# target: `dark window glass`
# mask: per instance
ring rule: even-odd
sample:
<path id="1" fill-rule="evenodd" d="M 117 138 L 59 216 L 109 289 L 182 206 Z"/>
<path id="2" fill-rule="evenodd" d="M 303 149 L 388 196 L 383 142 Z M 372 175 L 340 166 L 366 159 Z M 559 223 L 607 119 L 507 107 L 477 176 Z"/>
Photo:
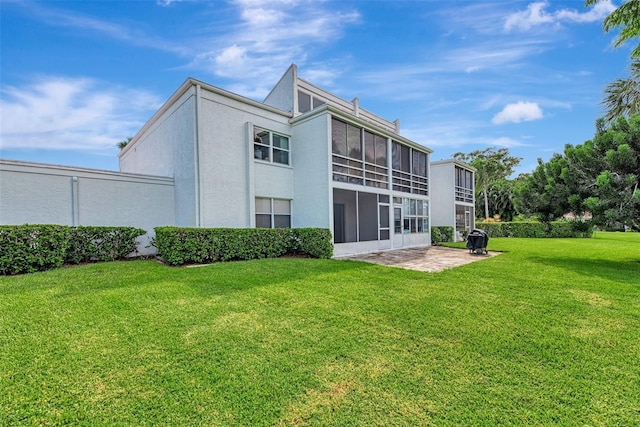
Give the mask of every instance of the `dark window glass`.
<path id="1" fill-rule="evenodd" d="M 287 150 L 289 149 L 289 139 L 286 137 L 281 135 L 273 134 L 272 139 L 273 137 L 273 145 L 274 147 L 281 148 Z"/>
<path id="2" fill-rule="evenodd" d="M 388 163 L 387 162 L 387 139 L 375 134 L 375 162 L 377 165 L 386 167 Z"/>
<path id="3" fill-rule="evenodd" d="M 380 227 L 384 228 L 388 228 L 389 226 L 389 206 L 383 205 L 379 207 L 380 213 Z"/>
<path id="4" fill-rule="evenodd" d="M 362 160 L 362 146 L 361 141 L 360 128 L 356 127 L 352 125 L 348 124 L 347 127 L 347 156 L 354 159 Z"/>
<path id="5" fill-rule="evenodd" d="M 347 155 L 347 124 L 338 120 L 334 119 L 332 121 L 332 149 L 334 154 L 345 156 Z"/>
<path id="6" fill-rule="evenodd" d="M 273 152 L 273 162 L 288 165 L 289 163 L 289 152 L 281 150 L 275 149 L 274 147 Z"/>
<path id="7" fill-rule="evenodd" d="M 371 163 L 375 163 L 376 157 L 375 135 L 365 130 L 364 134 L 365 150 L 365 161 Z"/>
<path id="8" fill-rule="evenodd" d="M 325 104 L 325 102 L 315 97 L 313 99 L 313 107 L 314 109 L 317 108 L 317 107 Z"/>
<path id="9" fill-rule="evenodd" d="M 424 153 L 416 151 L 413 151 L 413 169 L 412 173 L 421 177 L 427 177 L 426 166 L 426 161 L 427 155 Z"/>
<path id="10" fill-rule="evenodd" d="M 290 216 L 288 215 L 274 215 L 275 228 L 289 228 L 291 227 L 290 222 Z"/>
<path id="11" fill-rule="evenodd" d="M 269 214 L 256 214 L 256 227 L 259 228 L 271 228 L 271 215 Z"/>
<path id="12" fill-rule="evenodd" d="M 401 171 L 409 173 L 410 171 L 410 153 L 411 151 L 409 147 L 405 146 L 401 146 L 401 158 L 402 164 Z"/>
<path id="13" fill-rule="evenodd" d="M 401 170 L 401 146 L 398 142 L 393 142 L 392 145 L 392 165 L 393 169 L 400 170 Z"/>
<path id="14" fill-rule="evenodd" d="M 310 95 L 303 92 L 298 91 L 298 112 L 303 113 L 310 110 L 311 108 L 311 97 Z"/>

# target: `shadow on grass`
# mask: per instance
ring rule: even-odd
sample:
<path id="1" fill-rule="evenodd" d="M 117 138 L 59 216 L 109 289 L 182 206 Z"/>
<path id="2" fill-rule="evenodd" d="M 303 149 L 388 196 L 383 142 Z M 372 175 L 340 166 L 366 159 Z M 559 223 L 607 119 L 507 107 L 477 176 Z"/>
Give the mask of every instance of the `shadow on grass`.
<path id="1" fill-rule="evenodd" d="M 532 261 L 551 266 L 573 271 L 588 277 L 594 277 L 594 276 L 613 281 L 627 284 L 640 286 L 640 262 L 636 261 L 625 261 L 589 259 L 574 257 L 555 257 L 551 258 L 533 257 Z"/>

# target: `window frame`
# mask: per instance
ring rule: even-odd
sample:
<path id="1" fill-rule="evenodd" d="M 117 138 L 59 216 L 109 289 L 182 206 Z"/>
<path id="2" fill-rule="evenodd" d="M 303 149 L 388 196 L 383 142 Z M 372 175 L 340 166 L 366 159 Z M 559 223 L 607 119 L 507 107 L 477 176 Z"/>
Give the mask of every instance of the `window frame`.
<path id="1" fill-rule="evenodd" d="M 303 90 L 297 89 L 297 113 L 303 114 L 316 108 L 322 105 L 326 104 L 326 101 L 309 92 Z M 301 94 L 309 97 L 309 108 L 303 111 L 300 107 L 301 104 L 300 99 Z M 306 101 L 305 104 L 306 106 Z"/>
<path id="2" fill-rule="evenodd" d="M 455 173 L 455 200 L 459 202 L 470 203 L 474 203 L 474 175 L 472 171 L 455 165 L 454 167 Z"/>
<path id="3" fill-rule="evenodd" d="M 255 214 L 254 213 L 255 221 L 255 228 L 291 228 L 291 199 L 286 199 L 263 197 L 256 196 L 254 200 Z M 269 212 L 259 210 L 258 205 L 259 205 L 258 200 L 268 201 L 269 208 Z M 267 215 L 269 219 L 269 227 L 261 226 L 258 225 L 258 216 L 265 218 Z M 288 213 L 282 212 L 278 212 L 277 203 L 287 202 Z M 277 226 L 278 220 L 282 220 L 284 218 L 288 218 L 288 226 Z"/>
<path id="4" fill-rule="evenodd" d="M 332 116 L 331 128 L 332 148 L 332 169 L 334 182 L 341 182 L 388 190 L 389 160 L 387 152 L 388 146 L 388 138 L 362 127 L 336 117 Z M 372 138 L 374 156 L 371 163 L 367 158 L 367 150 L 368 136 Z M 378 156 L 377 150 L 384 146 L 384 156 Z M 383 158 L 386 164 L 382 164 L 378 160 Z M 340 135 L 340 141 L 335 137 Z M 357 152 L 357 156 L 352 155 Z"/>
<path id="5" fill-rule="evenodd" d="M 401 192 L 427 196 L 429 195 L 429 154 L 425 152 L 418 150 L 394 140 L 392 140 L 392 190 Z M 418 168 L 422 167 L 422 160 L 424 160 L 424 175 L 420 174 L 416 169 L 415 165 L 417 160 Z"/>
<path id="6" fill-rule="evenodd" d="M 275 164 L 287 166 L 291 166 L 291 140 L 290 136 L 261 127 L 262 126 L 253 125 L 253 144 L 254 160 Z M 274 145 L 275 140 L 274 136 L 285 139 L 287 142 L 287 148 Z M 285 153 L 287 161 L 286 163 L 276 160 L 276 154 L 280 154 Z M 263 134 L 267 134 L 268 137 L 266 142 L 264 141 Z M 267 156 L 264 156 L 265 148 L 267 151 Z M 260 153 L 261 158 L 257 153 Z"/>
<path id="7" fill-rule="evenodd" d="M 394 197 L 394 208 L 401 208 L 401 218 L 399 219 L 394 216 L 394 222 L 395 232 L 398 233 L 398 229 L 400 228 L 402 234 L 418 234 L 429 233 L 429 200 L 418 199 L 403 197 Z"/>

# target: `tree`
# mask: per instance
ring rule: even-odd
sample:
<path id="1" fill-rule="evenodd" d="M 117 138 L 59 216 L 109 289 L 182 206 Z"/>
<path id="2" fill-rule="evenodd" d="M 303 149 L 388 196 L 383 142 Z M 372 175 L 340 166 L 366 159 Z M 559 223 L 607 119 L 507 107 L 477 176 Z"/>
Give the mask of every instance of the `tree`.
<path id="1" fill-rule="evenodd" d="M 605 32 L 619 28 L 620 31 L 614 43 L 615 48 L 622 46 L 631 39 L 640 38 L 640 0 L 628 0 L 613 11 L 603 22 L 603 28 Z M 631 57 L 640 57 L 640 43 L 631 53 Z M 603 0 L 586 0 L 584 5 L 591 6 Z"/>
<path id="2" fill-rule="evenodd" d="M 596 133 L 593 139 L 576 146 L 566 145 L 563 155 L 555 154 L 546 164 L 539 159 L 537 167 L 518 192 L 517 205 L 522 213 L 536 214 L 542 221 L 550 221 L 570 212 L 580 216 L 588 210 L 592 215 L 594 223 L 605 228 L 615 228 L 625 225 L 640 232 L 640 113 L 629 118 L 621 117 L 607 127 L 601 118 L 596 124 Z"/>
<path id="3" fill-rule="evenodd" d="M 121 150 L 125 148 L 127 145 L 132 139 L 132 137 L 127 137 L 126 139 L 121 141 L 117 143 L 117 147 Z"/>
<path id="4" fill-rule="evenodd" d="M 517 189 L 523 182 L 525 176 L 521 174 L 515 179 L 502 179 L 496 182 L 489 190 L 489 194 L 488 198 L 489 204 L 489 211 L 500 216 L 501 221 L 512 221 L 514 217 L 518 214 L 515 203 Z"/>
<path id="5" fill-rule="evenodd" d="M 635 59 L 630 66 L 630 76 L 624 79 L 620 78 L 616 79 L 605 88 L 605 97 L 602 103 L 605 107 L 605 120 L 610 123 L 614 121 L 619 116 L 631 116 L 629 115 L 640 113 L 640 59 Z"/>
<path id="6" fill-rule="evenodd" d="M 534 171 L 524 179 L 521 185 L 517 188 L 515 204 L 518 212 L 538 217 L 542 222 L 549 222 L 559 218 L 568 213 L 580 216 L 585 212 L 583 200 L 591 194 L 581 192 L 576 175 L 570 168 L 567 158 L 559 154 L 555 153 L 547 163 L 538 158 L 538 164 Z"/>
<path id="7" fill-rule="evenodd" d="M 476 187 L 476 192 L 482 195 L 484 204 L 484 210 L 485 218 L 490 218 L 489 203 L 489 195 L 490 189 L 494 187 L 502 180 L 507 178 L 514 172 L 514 168 L 519 165 L 521 158 L 510 156 L 509 152 L 507 148 L 503 148 L 496 150 L 493 146 L 482 150 L 476 150 L 467 154 L 459 152 L 452 155 L 455 159 L 466 162 L 476 169 L 475 179 Z"/>
<path id="8" fill-rule="evenodd" d="M 633 60 L 630 66 L 630 77 L 617 79 L 608 85 L 605 89 L 605 96 L 602 103 L 605 107 L 605 119 L 609 124 L 621 115 L 629 116 L 640 112 L 640 44 L 632 50 L 631 56 Z M 603 28 L 605 32 L 619 28 L 620 30 L 614 43 L 614 47 L 620 47 L 628 41 L 635 38 L 640 38 L 640 0 L 629 0 L 614 10 L 603 22 Z M 586 0 L 585 4 L 589 6 L 597 3 L 602 0 Z"/>
<path id="9" fill-rule="evenodd" d="M 596 224 L 606 227 L 616 227 L 623 224 L 635 230 L 640 232 L 640 113 L 628 118 L 620 117 L 609 128 L 599 131 L 594 138 L 588 149 L 583 152 L 568 152 L 567 155 L 590 167 L 582 167 L 589 179 L 586 183 L 591 185 L 592 193 L 584 202 L 592 213 Z"/>

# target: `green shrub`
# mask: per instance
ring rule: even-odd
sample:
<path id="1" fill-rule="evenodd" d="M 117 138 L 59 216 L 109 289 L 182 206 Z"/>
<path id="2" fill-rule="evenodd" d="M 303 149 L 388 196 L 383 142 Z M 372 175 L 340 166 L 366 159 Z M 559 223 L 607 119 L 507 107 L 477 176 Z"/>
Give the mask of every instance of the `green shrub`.
<path id="1" fill-rule="evenodd" d="M 146 230 L 130 227 L 102 227 L 86 226 L 72 227 L 60 225 L 26 225 L 0 226 L 0 274 L 4 275 L 37 272 L 57 268 L 64 263 L 77 263 L 89 261 L 110 261 L 124 258 L 128 255 L 137 251 L 136 237 L 146 234 Z"/>
<path id="2" fill-rule="evenodd" d="M 69 228 L 69 244 L 65 256 L 65 262 L 76 264 L 89 261 L 111 261 L 124 258 L 129 254 L 137 252 L 137 247 L 136 238 L 145 234 L 145 230 L 132 227 L 85 226 L 78 226 Z"/>
<path id="3" fill-rule="evenodd" d="M 431 226 L 431 235 L 432 243 L 449 242 L 454 241 L 454 227 L 450 226 Z"/>
<path id="4" fill-rule="evenodd" d="M 317 228 L 300 228 L 298 229 L 292 229 L 292 242 L 291 252 L 296 253 L 308 254 L 310 256 L 315 258 L 330 259 L 333 255 L 332 235 L 329 229 Z"/>
<path id="5" fill-rule="evenodd" d="M 0 274 L 7 275 L 36 272 L 60 267 L 64 261 L 64 256 L 69 240 L 69 228 L 61 225 L 32 225 L 27 224 L 14 226 L 0 226 Z"/>
<path id="6" fill-rule="evenodd" d="M 547 238 L 592 237 L 593 233 L 593 225 L 588 221 L 565 220 L 547 223 L 541 222 L 482 222 L 476 223 L 476 227 L 483 230 L 491 237 L 509 237 L 532 238 Z"/>
<path id="7" fill-rule="evenodd" d="M 166 263 L 172 265 L 207 263 L 222 261 L 243 260 L 278 257 L 290 253 L 302 253 L 319 258 L 330 258 L 333 253 L 333 246 L 331 242 L 331 232 L 327 229 L 282 229 L 213 228 L 157 227 L 155 241 L 158 252 Z"/>

